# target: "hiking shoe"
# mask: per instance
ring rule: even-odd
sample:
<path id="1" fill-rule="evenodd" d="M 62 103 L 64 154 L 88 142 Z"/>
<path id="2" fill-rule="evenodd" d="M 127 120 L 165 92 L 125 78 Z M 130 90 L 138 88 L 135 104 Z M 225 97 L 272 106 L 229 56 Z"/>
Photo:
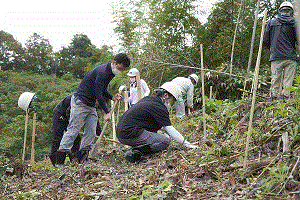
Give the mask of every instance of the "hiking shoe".
<path id="1" fill-rule="evenodd" d="M 133 163 L 137 163 L 141 161 L 142 159 L 142 153 L 138 150 L 130 150 L 126 152 L 124 156 L 127 161 Z"/>

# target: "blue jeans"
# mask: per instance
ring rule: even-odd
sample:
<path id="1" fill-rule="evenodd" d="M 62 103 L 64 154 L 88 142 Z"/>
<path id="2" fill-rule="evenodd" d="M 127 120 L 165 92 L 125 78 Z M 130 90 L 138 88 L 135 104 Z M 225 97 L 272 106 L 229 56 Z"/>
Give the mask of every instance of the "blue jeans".
<path id="1" fill-rule="evenodd" d="M 67 128 L 67 132 L 64 134 L 60 144 L 59 151 L 64 152 L 70 151 L 73 145 L 75 140 L 78 135 L 81 128 L 83 128 L 83 136 L 81 140 L 80 149 L 80 150 L 85 149 L 90 149 L 96 135 L 96 129 L 98 118 L 96 110 L 96 108 L 88 106 L 85 104 L 78 98 L 73 95 L 71 99 L 71 106 L 69 124 Z"/>

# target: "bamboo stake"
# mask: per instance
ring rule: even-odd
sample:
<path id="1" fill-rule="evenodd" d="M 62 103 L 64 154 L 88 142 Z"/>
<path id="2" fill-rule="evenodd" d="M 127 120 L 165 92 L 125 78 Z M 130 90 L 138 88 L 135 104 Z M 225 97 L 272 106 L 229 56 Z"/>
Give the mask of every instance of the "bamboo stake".
<path id="1" fill-rule="evenodd" d="M 236 38 L 238 26 L 239 26 L 240 16 L 242 8 L 243 2 L 245 0 L 242 0 L 240 4 L 240 6 L 238 16 L 236 25 L 235 29 L 234 36 L 232 44 L 231 58 L 230 67 L 230 74 L 232 74 L 233 62 L 234 51 Z"/>
<path id="2" fill-rule="evenodd" d="M 210 86 L 210 93 L 209 98 L 212 99 L 212 86 Z"/>
<path id="3" fill-rule="evenodd" d="M 129 104 L 128 99 L 128 93 L 126 90 L 124 93 L 124 97 L 125 109 L 125 113 L 128 109 L 128 102 Z"/>
<path id="4" fill-rule="evenodd" d="M 37 115 L 38 114 L 34 113 L 33 118 L 33 124 L 32 137 L 32 141 L 31 156 L 31 164 L 34 164 L 35 160 L 34 162 L 35 156 L 35 141 L 36 131 L 36 127 Z"/>
<path id="5" fill-rule="evenodd" d="M 118 103 L 117 113 L 116 124 L 118 124 L 119 117 L 120 111 L 120 100 Z"/>
<path id="6" fill-rule="evenodd" d="M 263 37 L 265 28 L 267 12 L 267 9 L 264 10 L 264 15 L 262 23 L 262 28 L 261 33 L 260 44 L 257 59 L 254 75 L 253 86 L 253 91 L 252 89 L 253 94 L 252 99 L 252 104 L 250 112 L 250 117 L 248 131 L 247 139 L 246 144 L 245 154 L 244 165 L 244 170 L 247 166 L 247 162 L 249 147 L 250 140 L 252 128 L 253 118 L 255 105 L 256 93 L 258 83 L 258 79 L 260 63 L 262 48 Z"/>
<path id="7" fill-rule="evenodd" d="M 208 138 L 207 137 L 206 132 L 206 127 L 205 110 L 205 90 L 204 85 L 205 87 L 204 80 L 204 72 L 203 68 L 204 70 L 203 57 L 203 46 L 204 45 L 200 44 L 201 61 L 201 73 L 202 89 L 202 99 L 203 103 L 202 107 L 203 121 L 203 129 L 204 139 Z"/>
<path id="8" fill-rule="evenodd" d="M 106 122 L 105 122 L 100 135 L 97 140 L 91 151 L 90 158 L 93 159 L 98 151 L 99 145 L 100 147 L 100 143 L 103 137 L 105 129 L 106 129 L 108 122 L 107 120 Z M 114 110 L 116 105 L 118 102 L 119 101 L 115 101 L 111 109 L 110 114 L 112 114 L 113 110 Z"/>
<path id="9" fill-rule="evenodd" d="M 138 96 L 138 101 L 141 100 L 142 96 L 141 91 L 141 85 L 140 74 L 141 73 L 137 72 L 136 77 L 137 90 Z"/>
<path id="10" fill-rule="evenodd" d="M 23 163 L 25 159 L 26 144 L 27 133 L 28 121 L 28 109 L 26 110 L 25 125 L 24 140 L 23 148 L 22 161 Z"/>
<path id="11" fill-rule="evenodd" d="M 254 44 L 256 32 L 257 23 L 258 19 L 258 14 L 260 2 L 260 0 L 258 0 L 256 5 L 255 16 L 253 28 L 251 43 L 250 51 L 249 56 L 247 71 L 249 73 L 250 71 L 252 59 L 253 53 Z"/>
<path id="12" fill-rule="evenodd" d="M 116 128 L 115 117 L 115 113 L 113 109 L 111 114 L 112 124 L 112 128 L 113 136 L 113 140 L 116 140 Z M 111 99 L 111 105 L 113 108 L 114 104 L 114 103 Z"/>

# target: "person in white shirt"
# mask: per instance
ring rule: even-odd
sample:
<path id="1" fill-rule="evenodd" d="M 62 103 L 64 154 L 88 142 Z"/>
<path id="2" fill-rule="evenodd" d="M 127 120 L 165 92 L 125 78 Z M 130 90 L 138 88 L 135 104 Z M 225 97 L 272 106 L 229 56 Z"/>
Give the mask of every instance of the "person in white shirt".
<path id="1" fill-rule="evenodd" d="M 131 106 L 137 103 L 138 101 L 138 95 L 136 79 L 137 73 L 139 73 L 138 69 L 134 68 L 131 68 L 127 74 L 130 79 L 130 83 L 129 100 L 129 106 Z M 140 79 L 141 85 L 141 98 L 148 96 L 150 94 L 150 90 L 146 82 L 142 79 Z"/>
<path id="2" fill-rule="evenodd" d="M 176 114 L 177 117 L 181 118 L 185 116 L 185 97 L 186 99 L 186 103 L 191 112 L 195 111 L 194 110 L 193 103 L 194 90 L 194 86 L 198 83 L 198 77 L 196 74 L 192 74 L 187 77 L 189 78 L 182 77 L 178 77 L 172 80 L 171 82 L 172 82 L 179 86 L 180 89 L 182 93 L 182 96 L 183 98 L 178 99 L 175 104 Z"/>

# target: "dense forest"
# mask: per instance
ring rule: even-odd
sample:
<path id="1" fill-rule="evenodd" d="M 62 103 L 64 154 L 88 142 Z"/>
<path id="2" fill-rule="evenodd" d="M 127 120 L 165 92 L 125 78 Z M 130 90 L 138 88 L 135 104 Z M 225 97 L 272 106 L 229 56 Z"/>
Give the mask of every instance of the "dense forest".
<path id="1" fill-rule="evenodd" d="M 123 156 L 128 147 L 104 140 L 96 162 L 86 166 L 68 164 L 68 168 L 60 169 L 53 168 L 48 158 L 51 146 L 52 112 L 59 101 L 76 90 L 85 73 L 97 66 L 111 61 L 116 53 L 111 46 L 96 47 L 85 33 L 74 35 L 70 44 L 62 47 L 55 52 L 48 39 L 36 33 L 31 36 L 24 45 L 17 41 L 12 34 L 0 30 L 0 195 L 0 199 L 238 199 L 298 199 L 300 191 L 299 158 L 300 78 L 298 70 L 292 88 L 293 98 L 284 102 L 268 102 L 270 82 L 269 50 L 263 46 L 260 64 L 258 93 L 255 108 L 249 154 L 248 167 L 243 167 L 251 100 L 251 89 L 262 27 L 262 12 L 267 9 L 267 20 L 275 16 L 282 1 L 262 0 L 258 2 L 250 0 L 217 0 L 205 21 L 201 16 L 206 16 L 205 9 L 201 7 L 201 1 L 191 0 L 137 0 L 117 5 L 114 14 L 116 27 L 114 31 L 119 37 L 121 44 L 120 52 L 126 52 L 131 59 L 131 66 L 139 69 L 142 77 L 148 84 L 153 95 L 155 89 L 167 81 L 179 76 L 187 76 L 192 73 L 201 74 L 200 44 L 203 45 L 204 80 L 206 120 L 207 128 L 205 138 L 202 113 L 202 93 L 201 82 L 196 86 L 194 98 L 196 111 L 183 119 L 178 119 L 171 113 L 172 124 L 190 141 L 200 147 L 194 150 L 188 150 L 173 142 L 167 151 L 148 158 L 138 164 L 125 163 Z M 18 106 L 19 95 L 27 91 L 35 93 L 39 100 L 38 118 L 36 128 L 35 155 L 36 163 L 29 163 L 31 148 L 31 134 L 33 127 L 33 112 L 29 116 L 27 144 L 24 164 L 20 160 L 23 146 L 25 113 Z M 116 93 L 120 85 L 129 85 L 128 78 L 124 72 L 110 83 L 109 90 L 112 94 Z M 253 32 L 256 7 L 258 5 L 257 29 Z M 253 37 L 253 58 L 249 60 L 252 35 Z M 112 130 L 111 125 L 104 134 L 109 138 Z M 124 111 L 124 105 L 120 105 L 118 112 L 120 116 Z M 102 125 L 103 111 L 97 111 Z"/>

